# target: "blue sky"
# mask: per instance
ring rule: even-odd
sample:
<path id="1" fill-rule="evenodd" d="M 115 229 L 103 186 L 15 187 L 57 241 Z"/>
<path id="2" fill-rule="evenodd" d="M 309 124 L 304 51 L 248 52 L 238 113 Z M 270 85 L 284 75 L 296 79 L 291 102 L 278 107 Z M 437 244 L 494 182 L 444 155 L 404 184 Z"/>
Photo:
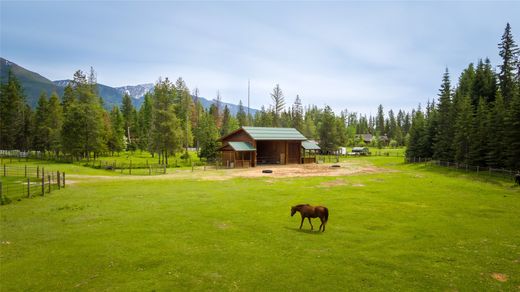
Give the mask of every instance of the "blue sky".
<path id="1" fill-rule="evenodd" d="M 269 94 L 276 83 L 281 85 L 287 105 L 292 104 L 298 93 L 304 104 L 329 105 L 337 112 L 344 109 L 375 115 L 377 105 L 383 104 L 385 110 L 410 109 L 436 96 L 445 67 L 449 67 L 454 83 L 463 68 L 481 58 L 489 57 L 495 66 L 499 61 L 497 45 L 507 22 L 511 23 L 516 42 L 520 42 L 520 2 L 412 2 L 408 1 L 358 2 L 244 2 L 102 1 L 2 1 L 0 5 L 0 56 L 53 80 L 70 78 L 76 69 L 88 70 L 92 65 L 98 73 L 98 82 L 112 86 L 131 85 L 154 82 L 161 76 L 175 80 L 181 75 L 191 89 L 198 88 L 202 96 L 214 98 L 218 89 L 225 102 L 247 101 L 247 80 L 251 79 L 251 107 L 271 104 Z"/>

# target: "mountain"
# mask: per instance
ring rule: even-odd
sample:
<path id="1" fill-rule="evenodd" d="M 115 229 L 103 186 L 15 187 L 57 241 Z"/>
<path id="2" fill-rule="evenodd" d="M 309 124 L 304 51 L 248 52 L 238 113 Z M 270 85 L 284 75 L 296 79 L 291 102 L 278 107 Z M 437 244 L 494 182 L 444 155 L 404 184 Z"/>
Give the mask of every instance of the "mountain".
<path id="1" fill-rule="evenodd" d="M 118 87 L 116 88 L 122 95 L 127 94 L 134 99 L 140 100 L 145 94 L 149 92 L 153 92 L 154 87 L 154 83 L 145 83 L 147 84 L 143 84 L 132 86 L 128 86 Z"/>
<path id="2" fill-rule="evenodd" d="M 69 79 L 52 81 L 44 77 L 37 73 L 28 70 L 4 58 L 0 58 L 0 80 L 3 84 L 7 81 L 9 68 L 10 68 L 22 85 L 28 103 L 32 108 L 36 107 L 40 95 L 42 91 L 46 92 L 48 97 L 53 92 L 57 92 L 60 97 L 63 95 L 64 89 L 71 81 Z M 154 83 L 149 83 L 131 86 L 112 87 L 98 83 L 98 93 L 103 99 L 105 108 L 109 110 L 114 106 L 121 106 L 123 96 L 126 92 L 132 98 L 132 102 L 136 109 L 140 107 L 144 100 L 143 98 L 146 93 L 153 92 L 154 87 Z M 207 99 L 203 97 L 198 98 L 204 108 L 208 109 L 216 101 Z M 231 113 L 235 115 L 239 111 L 239 106 L 234 104 L 222 102 L 222 106 L 227 105 Z M 256 113 L 257 109 L 250 109 L 250 114 L 253 115 Z M 247 106 L 243 108 L 247 113 Z"/>
<path id="3" fill-rule="evenodd" d="M 0 57 L 0 83 L 7 83 L 9 69 L 11 70 L 18 79 L 23 87 L 24 93 L 27 99 L 27 103 L 32 107 L 36 107 L 39 96 L 43 90 L 49 97 L 53 92 L 57 92 L 60 97 L 63 93 L 63 87 L 55 85 L 53 82 L 37 73 L 28 70 L 10 61 Z"/>

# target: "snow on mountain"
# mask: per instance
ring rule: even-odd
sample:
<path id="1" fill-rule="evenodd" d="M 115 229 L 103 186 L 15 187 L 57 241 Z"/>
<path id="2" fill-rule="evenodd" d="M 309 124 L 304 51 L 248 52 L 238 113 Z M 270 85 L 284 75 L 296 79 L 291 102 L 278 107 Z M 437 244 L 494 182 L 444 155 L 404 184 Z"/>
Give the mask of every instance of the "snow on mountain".
<path id="1" fill-rule="evenodd" d="M 132 86 L 128 86 L 118 87 L 114 88 L 123 95 L 127 94 L 132 98 L 138 100 L 140 100 L 147 93 L 153 91 L 154 87 L 154 83 L 145 83 L 147 84 L 143 84 Z"/>

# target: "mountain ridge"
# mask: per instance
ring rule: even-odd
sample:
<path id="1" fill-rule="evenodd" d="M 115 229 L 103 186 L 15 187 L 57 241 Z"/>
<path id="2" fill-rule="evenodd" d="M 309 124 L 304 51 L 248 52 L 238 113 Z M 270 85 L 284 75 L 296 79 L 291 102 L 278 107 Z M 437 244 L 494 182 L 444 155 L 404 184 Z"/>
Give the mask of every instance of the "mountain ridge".
<path id="1" fill-rule="evenodd" d="M 0 57 L 0 82 L 4 83 L 7 81 L 8 71 L 11 70 L 18 79 L 24 90 L 28 104 L 35 109 L 40 95 L 44 91 L 49 97 L 54 91 L 62 98 L 64 89 L 71 80 L 67 79 L 52 81 L 34 71 L 31 71 L 15 63 L 4 58 Z M 154 83 L 147 83 L 135 85 L 129 85 L 118 87 L 113 87 L 98 83 L 98 91 L 104 102 L 104 106 L 108 111 L 114 106 L 121 106 L 123 97 L 126 92 L 132 98 L 132 102 L 135 107 L 139 108 L 143 102 L 145 93 L 153 92 Z M 215 100 L 202 97 L 197 97 L 204 108 L 208 109 L 211 105 L 215 103 Z M 231 113 L 235 116 L 238 111 L 240 106 L 232 103 L 221 102 L 223 107 L 227 105 Z M 250 113 L 253 115 L 259 110 L 250 108 Z M 243 108 L 247 113 L 247 106 Z"/>

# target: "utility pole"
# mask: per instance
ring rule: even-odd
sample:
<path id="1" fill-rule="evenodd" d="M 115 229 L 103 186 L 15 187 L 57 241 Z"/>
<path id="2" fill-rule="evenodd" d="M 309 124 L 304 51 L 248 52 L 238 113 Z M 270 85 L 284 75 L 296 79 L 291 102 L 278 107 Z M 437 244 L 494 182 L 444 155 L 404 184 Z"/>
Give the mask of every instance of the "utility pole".
<path id="1" fill-rule="evenodd" d="M 247 115 L 248 125 L 251 126 L 250 115 L 250 79 L 248 79 L 248 100 L 247 111 Z"/>

